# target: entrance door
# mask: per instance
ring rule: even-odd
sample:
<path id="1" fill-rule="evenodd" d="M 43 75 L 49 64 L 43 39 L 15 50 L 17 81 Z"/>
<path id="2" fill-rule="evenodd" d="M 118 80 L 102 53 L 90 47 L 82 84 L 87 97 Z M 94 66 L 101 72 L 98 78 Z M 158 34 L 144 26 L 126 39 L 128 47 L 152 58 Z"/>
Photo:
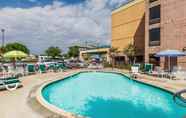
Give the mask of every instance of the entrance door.
<path id="1" fill-rule="evenodd" d="M 123 56 L 119 56 L 115 57 L 115 64 L 116 66 L 120 66 L 125 64 L 125 57 Z"/>
<path id="2" fill-rule="evenodd" d="M 171 56 L 170 61 L 168 57 L 165 57 L 165 59 L 164 66 L 165 70 L 173 70 L 173 68 L 177 66 L 177 57 L 172 57 Z"/>

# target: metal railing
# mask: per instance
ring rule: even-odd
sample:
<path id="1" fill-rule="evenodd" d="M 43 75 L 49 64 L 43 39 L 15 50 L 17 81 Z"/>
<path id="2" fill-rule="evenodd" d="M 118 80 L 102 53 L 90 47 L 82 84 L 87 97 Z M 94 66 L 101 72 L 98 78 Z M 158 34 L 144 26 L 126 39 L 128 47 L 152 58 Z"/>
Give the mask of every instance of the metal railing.
<path id="1" fill-rule="evenodd" d="M 183 97 L 182 94 L 186 93 L 186 89 L 182 89 L 184 90 L 181 90 L 177 92 L 173 95 L 173 99 L 175 103 L 183 107 L 186 107 L 186 98 Z"/>

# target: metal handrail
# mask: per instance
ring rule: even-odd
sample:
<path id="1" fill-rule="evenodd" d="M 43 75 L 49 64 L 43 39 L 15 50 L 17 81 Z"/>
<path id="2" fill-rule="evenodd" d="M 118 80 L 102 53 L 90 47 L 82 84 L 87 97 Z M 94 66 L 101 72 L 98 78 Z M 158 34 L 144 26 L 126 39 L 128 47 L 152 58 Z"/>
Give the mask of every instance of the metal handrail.
<path id="1" fill-rule="evenodd" d="M 183 102 L 184 103 L 186 103 L 186 98 L 183 97 L 182 94 L 186 93 L 186 89 L 182 89 L 184 90 L 181 90 L 177 92 L 173 95 L 173 98 L 174 102 L 181 106 L 186 107 L 186 105 L 184 105 L 180 103 L 177 102 L 176 98 L 177 98 Z"/>

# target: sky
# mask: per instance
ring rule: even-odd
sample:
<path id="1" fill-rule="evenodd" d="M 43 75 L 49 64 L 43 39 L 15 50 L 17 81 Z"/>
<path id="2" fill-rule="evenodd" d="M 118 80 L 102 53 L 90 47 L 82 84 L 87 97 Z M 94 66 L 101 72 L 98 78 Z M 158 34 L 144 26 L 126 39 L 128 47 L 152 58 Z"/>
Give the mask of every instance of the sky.
<path id="1" fill-rule="evenodd" d="M 77 44 L 84 44 L 85 42 L 102 45 L 103 44 L 110 44 L 111 38 L 111 11 L 116 8 L 127 2 L 127 0 L 0 0 L 0 29 L 5 29 L 5 43 L 15 42 L 19 42 L 25 44 L 31 51 L 31 53 L 38 54 L 42 54 L 48 47 L 53 46 L 57 46 L 61 48 L 65 52 L 68 48 L 70 46 Z"/>

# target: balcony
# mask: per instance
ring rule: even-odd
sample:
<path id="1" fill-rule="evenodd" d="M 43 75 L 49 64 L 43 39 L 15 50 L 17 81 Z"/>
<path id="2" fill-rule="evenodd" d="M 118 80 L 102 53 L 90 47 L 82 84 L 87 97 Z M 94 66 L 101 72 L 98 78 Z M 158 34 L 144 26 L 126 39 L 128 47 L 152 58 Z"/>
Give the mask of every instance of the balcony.
<path id="1" fill-rule="evenodd" d="M 160 41 L 150 41 L 149 44 L 149 46 L 160 46 Z"/>
<path id="2" fill-rule="evenodd" d="M 160 23 L 160 18 L 156 18 L 154 19 L 150 19 L 149 21 L 149 25 L 156 24 L 156 23 Z"/>
<path id="3" fill-rule="evenodd" d="M 152 3 L 157 1 L 159 0 L 149 0 L 149 3 Z"/>

